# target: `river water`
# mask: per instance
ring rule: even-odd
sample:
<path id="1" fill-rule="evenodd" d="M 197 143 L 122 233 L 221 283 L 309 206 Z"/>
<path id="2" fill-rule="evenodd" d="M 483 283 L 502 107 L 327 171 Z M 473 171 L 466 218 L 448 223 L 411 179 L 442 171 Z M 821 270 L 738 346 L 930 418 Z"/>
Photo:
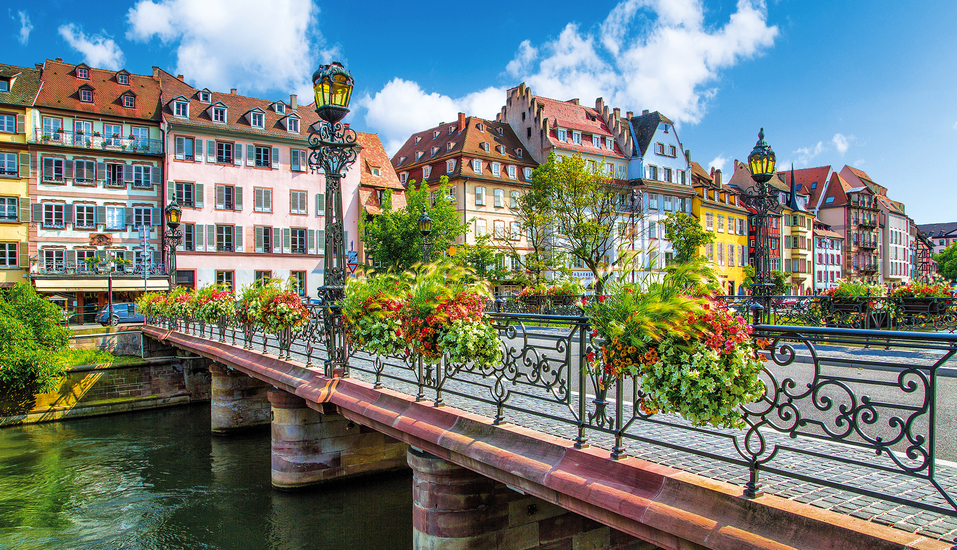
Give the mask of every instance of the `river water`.
<path id="1" fill-rule="evenodd" d="M 0 549 L 33 550 L 70 549 L 123 550 L 252 549 L 256 550 L 407 549 L 412 545 L 411 474 L 400 474 L 293 493 L 277 492 L 270 487 L 269 430 L 225 438 L 211 436 L 208 404 L 160 410 L 0 429 Z"/>

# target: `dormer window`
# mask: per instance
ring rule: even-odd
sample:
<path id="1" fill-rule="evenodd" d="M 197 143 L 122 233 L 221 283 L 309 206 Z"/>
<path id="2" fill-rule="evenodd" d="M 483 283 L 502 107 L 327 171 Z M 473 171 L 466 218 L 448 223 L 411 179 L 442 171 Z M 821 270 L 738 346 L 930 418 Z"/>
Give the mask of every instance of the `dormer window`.
<path id="1" fill-rule="evenodd" d="M 202 90 L 199 94 L 199 98 L 201 102 L 206 103 L 210 103 L 211 101 L 211 92 L 207 90 Z"/>
<path id="2" fill-rule="evenodd" d="M 123 96 L 122 97 L 122 101 L 125 108 L 135 108 L 135 96 L 128 94 Z"/>
<path id="3" fill-rule="evenodd" d="M 431 171 L 431 166 L 425 165 L 422 169 L 423 171 L 422 175 L 423 179 L 427 179 L 430 177 Z"/>
<path id="4" fill-rule="evenodd" d="M 414 142 L 416 144 L 418 144 L 421 140 L 421 136 L 416 136 Z"/>
<path id="5" fill-rule="evenodd" d="M 457 126 L 450 126 L 448 129 L 448 134 L 451 135 L 453 134 L 456 127 Z"/>
<path id="6" fill-rule="evenodd" d="M 556 129 L 556 133 L 558 141 L 564 142 L 567 141 L 567 135 L 566 130 L 562 129 Z"/>
<path id="7" fill-rule="evenodd" d="M 490 150 L 490 144 L 487 142 L 481 142 L 480 146 L 481 146 L 482 149 L 487 152 Z"/>
<path id="8" fill-rule="evenodd" d="M 517 158 L 521 159 L 522 157 L 523 159 L 523 149 L 519 148 L 515 148 L 517 149 L 515 150 Z"/>
<path id="9" fill-rule="evenodd" d="M 116 76 L 116 80 L 118 84 L 125 85 L 129 85 L 129 75 L 124 73 L 118 73 Z"/>
<path id="10" fill-rule="evenodd" d="M 264 114 L 260 112 L 251 112 L 250 115 L 250 123 L 252 127 L 263 129 L 264 127 Z"/>
<path id="11" fill-rule="evenodd" d="M 477 127 L 480 132 L 484 132 L 485 131 L 484 128 L 485 128 L 483 123 L 478 123 Z"/>
<path id="12" fill-rule="evenodd" d="M 9 92 L 10 90 L 10 82 L 9 80 L 0 78 L 0 92 Z"/>
<path id="13" fill-rule="evenodd" d="M 593 147 L 598 148 L 600 148 L 601 144 L 601 140 L 599 136 L 592 135 L 592 143 Z"/>
<path id="14" fill-rule="evenodd" d="M 417 151 L 415 154 L 415 160 L 417 161 L 423 156 L 423 152 L 421 151 Z"/>
<path id="15" fill-rule="evenodd" d="M 436 130 L 433 133 L 433 139 L 435 139 L 440 135 L 440 131 Z"/>
<path id="16" fill-rule="evenodd" d="M 614 150 L 614 139 L 610 137 L 606 137 L 605 139 L 606 143 L 606 148 L 609 150 Z"/>
<path id="17" fill-rule="evenodd" d="M 212 108 L 212 121 L 218 123 L 225 123 L 226 119 L 227 111 L 225 107 L 217 106 Z"/>
<path id="18" fill-rule="evenodd" d="M 281 102 L 277 102 L 274 107 L 276 113 L 283 114 L 286 112 L 285 104 Z"/>
<path id="19" fill-rule="evenodd" d="M 300 129 L 300 120 L 295 117 L 291 117 L 287 119 L 287 131 L 291 133 L 299 133 Z"/>
<path id="20" fill-rule="evenodd" d="M 175 101 L 173 105 L 174 116 L 182 118 L 189 118 L 189 103 L 185 101 Z"/>
<path id="21" fill-rule="evenodd" d="M 82 79 L 89 79 L 89 71 L 87 68 L 79 67 L 76 70 L 76 77 Z"/>
<path id="22" fill-rule="evenodd" d="M 447 151 L 451 151 L 452 150 L 454 146 L 454 142 L 448 142 L 446 148 L 447 146 Z"/>
<path id="23" fill-rule="evenodd" d="M 578 145 L 582 145 L 582 136 L 581 132 L 573 131 L 573 142 Z"/>
<path id="24" fill-rule="evenodd" d="M 533 169 L 529 167 L 525 167 L 524 169 L 523 167 L 523 173 L 526 181 L 532 181 Z"/>
<path id="25" fill-rule="evenodd" d="M 93 101 L 93 91 L 88 88 L 84 88 L 79 90 L 79 98 L 81 102 L 92 103 Z"/>
<path id="26" fill-rule="evenodd" d="M 432 147 L 431 152 L 431 156 L 434 157 L 440 149 L 439 147 Z"/>
<path id="27" fill-rule="evenodd" d="M 374 176 L 380 176 L 380 170 L 378 167 L 374 167 L 372 168 L 371 169 L 371 174 Z"/>
<path id="28" fill-rule="evenodd" d="M 499 135 L 499 136 L 503 136 L 503 128 L 498 126 L 497 131 Z"/>

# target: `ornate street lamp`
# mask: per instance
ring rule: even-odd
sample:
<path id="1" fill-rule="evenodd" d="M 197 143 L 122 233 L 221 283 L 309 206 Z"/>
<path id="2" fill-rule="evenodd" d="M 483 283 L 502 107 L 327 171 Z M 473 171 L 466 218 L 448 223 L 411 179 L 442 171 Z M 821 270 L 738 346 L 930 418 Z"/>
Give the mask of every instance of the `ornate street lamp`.
<path id="1" fill-rule="evenodd" d="M 328 355 L 325 365 L 325 376 L 339 376 L 345 373 L 348 355 L 348 348 L 339 303 L 344 295 L 345 278 L 347 270 L 341 185 L 341 177 L 357 159 L 356 132 L 339 122 L 348 112 L 354 80 L 349 72 L 338 62 L 319 67 L 313 76 L 316 105 L 316 112 L 322 120 L 310 128 L 308 140 L 310 152 L 307 160 L 313 174 L 321 170 L 325 176 L 326 205 L 325 210 L 324 285 L 317 290 L 323 307 L 323 324 Z"/>
<path id="2" fill-rule="evenodd" d="M 764 138 L 763 127 L 758 134 L 759 139 L 748 158 L 748 162 L 752 177 L 756 184 L 745 190 L 745 202 L 755 212 L 752 216 L 755 230 L 754 277 L 751 287 L 751 293 L 756 299 L 753 311 L 753 323 L 758 324 L 764 321 L 770 313 L 770 295 L 774 285 L 771 277 L 770 254 L 769 214 L 779 203 L 777 193 L 770 190 L 767 182 L 775 175 L 775 154 Z"/>
<path id="3" fill-rule="evenodd" d="M 630 212 L 630 228 L 631 252 L 632 256 L 631 261 L 631 283 L 635 284 L 636 268 L 637 268 L 635 246 L 636 221 L 636 217 L 638 210 L 642 204 L 640 194 L 636 188 L 631 188 L 630 201 L 631 205 Z"/>
<path id="4" fill-rule="evenodd" d="M 166 253 L 166 266 L 167 274 L 170 280 L 170 284 L 171 290 L 175 283 L 176 255 L 176 247 L 181 244 L 183 237 L 182 232 L 180 229 L 182 214 L 182 209 L 174 199 L 164 210 L 165 221 L 167 228 L 164 234 L 163 243 L 164 249 Z"/>
<path id="5" fill-rule="evenodd" d="M 418 228 L 423 238 L 423 263 L 428 263 L 430 259 L 429 248 L 430 242 L 428 238 L 432 230 L 432 220 L 428 215 L 425 207 L 423 205 L 422 209 L 422 213 L 418 221 Z"/>

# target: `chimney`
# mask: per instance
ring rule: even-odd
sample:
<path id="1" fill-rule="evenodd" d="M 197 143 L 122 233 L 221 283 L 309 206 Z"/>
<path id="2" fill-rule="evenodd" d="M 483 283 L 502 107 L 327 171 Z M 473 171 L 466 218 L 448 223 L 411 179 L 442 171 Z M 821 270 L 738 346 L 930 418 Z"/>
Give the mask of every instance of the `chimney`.
<path id="1" fill-rule="evenodd" d="M 160 70 L 158 66 L 153 66 L 152 69 L 152 74 L 154 79 L 159 79 L 159 74 Z"/>
<path id="2" fill-rule="evenodd" d="M 642 112 L 642 115 L 648 115 L 650 111 L 648 109 L 644 109 Z"/>
<path id="3" fill-rule="evenodd" d="M 230 95 L 237 95 L 237 88 L 231 88 L 230 91 Z"/>
<path id="4" fill-rule="evenodd" d="M 459 111 L 458 116 L 458 124 L 457 131 L 460 132 L 464 130 L 465 128 L 466 122 L 466 118 L 464 113 Z"/>
<path id="5" fill-rule="evenodd" d="M 722 184 L 722 172 L 720 169 L 716 169 L 713 174 L 713 178 L 716 185 L 716 186 L 720 187 Z"/>
<path id="6" fill-rule="evenodd" d="M 297 102 L 297 95 L 295 94 L 290 94 L 290 106 L 293 111 L 297 110 L 298 103 Z"/>
<path id="7" fill-rule="evenodd" d="M 692 162 L 691 159 L 691 151 L 687 149 L 685 151 L 685 155 L 686 159 L 689 164 Z"/>
<path id="8" fill-rule="evenodd" d="M 576 105 L 579 105 L 579 98 L 574 98 L 572 99 L 567 101 L 568 103 Z"/>
<path id="9" fill-rule="evenodd" d="M 40 63 L 35 63 L 35 67 L 36 69 L 41 70 L 44 68 L 44 64 Z"/>
<path id="10" fill-rule="evenodd" d="M 180 74 L 181 75 L 177 75 L 177 79 L 184 82 L 184 75 Z"/>
<path id="11" fill-rule="evenodd" d="M 58 62 L 62 63 L 63 61 L 63 59 L 58 57 L 59 58 L 55 58 L 55 61 Z"/>
<path id="12" fill-rule="evenodd" d="M 614 118 L 616 119 L 620 119 L 620 108 L 614 108 L 613 110 Z"/>
<path id="13" fill-rule="evenodd" d="M 633 118 L 633 112 L 631 111 L 627 111 L 626 114 L 626 118 L 630 119 Z"/>

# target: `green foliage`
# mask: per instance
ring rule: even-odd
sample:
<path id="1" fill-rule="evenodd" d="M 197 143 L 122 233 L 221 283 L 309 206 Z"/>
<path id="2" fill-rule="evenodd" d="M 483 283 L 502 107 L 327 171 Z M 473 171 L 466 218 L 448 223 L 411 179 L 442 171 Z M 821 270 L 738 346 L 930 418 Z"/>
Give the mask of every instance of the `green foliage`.
<path id="1" fill-rule="evenodd" d="M 359 231 L 369 255 L 375 263 L 394 269 L 404 270 L 423 260 L 423 238 L 417 226 L 424 207 L 432 223 L 432 228 L 429 238 L 431 255 L 434 259 L 468 231 L 468 224 L 461 222 L 449 193 L 448 177 L 442 176 L 432 204 L 432 191 L 424 181 L 418 188 L 412 180 L 405 195 L 407 204 L 404 208 L 393 209 L 391 190 L 386 190 L 381 213 L 368 222 L 360 218 Z"/>
<path id="2" fill-rule="evenodd" d="M 821 295 L 835 297 L 851 297 L 882 296 L 885 294 L 885 287 L 879 284 L 873 284 L 858 280 L 844 280 L 842 279 L 837 281 L 837 286 L 827 290 Z"/>
<path id="3" fill-rule="evenodd" d="M 792 274 L 776 270 L 772 270 L 771 274 L 773 286 L 771 293 L 773 295 L 786 295 L 789 291 L 790 286 L 788 280 Z M 742 284 L 742 288 L 749 289 L 753 282 L 753 278 L 755 273 L 754 267 L 750 265 L 743 266 L 745 278 Z"/>
<path id="4" fill-rule="evenodd" d="M 940 253 L 934 254 L 933 258 L 937 265 L 938 273 L 944 278 L 950 281 L 957 281 L 957 242 L 950 245 Z"/>
<path id="5" fill-rule="evenodd" d="M 59 354 L 59 360 L 64 367 L 69 367 L 83 365 L 96 365 L 120 363 L 142 363 L 143 359 L 136 356 L 117 356 L 110 352 L 105 350 L 95 349 L 62 349 Z"/>
<path id="6" fill-rule="evenodd" d="M 679 263 L 687 263 L 698 257 L 701 247 L 715 241 L 715 234 L 705 230 L 697 219 L 683 212 L 676 212 L 668 215 L 664 221 L 666 238 L 671 242 L 674 252 L 674 262 Z"/>
<path id="7" fill-rule="evenodd" d="M 0 296 L 0 383 L 6 391 L 29 389 L 37 391 L 52 391 L 65 370 L 57 353 L 68 344 L 68 330 L 59 324 L 63 312 L 51 302 L 40 297 L 31 285 L 21 282 Z"/>
<path id="8" fill-rule="evenodd" d="M 513 256 L 513 261 L 517 261 L 521 271 L 520 278 L 522 282 L 532 286 L 542 284 L 546 281 L 545 272 L 554 271 L 566 274 L 571 272 L 567 267 L 566 255 L 559 249 L 555 236 L 554 229 L 557 225 L 557 220 L 547 188 L 543 185 L 533 186 L 532 189 L 520 195 L 517 200 L 517 208 L 511 208 L 511 212 L 525 234 L 527 245 L 520 254 L 516 247 L 516 242 L 511 240 L 505 241 Z"/>
<path id="9" fill-rule="evenodd" d="M 504 269 L 502 261 L 506 254 L 499 248 L 492 245 L 492 235 L 485 234 L 476 238 L 476 244 L 457 245 L 457 251 L 451 260 L 457 265 L 471 269 L 479 279 L 491 281 L 506 281 L 511 279 L 512 272 Z"/>

